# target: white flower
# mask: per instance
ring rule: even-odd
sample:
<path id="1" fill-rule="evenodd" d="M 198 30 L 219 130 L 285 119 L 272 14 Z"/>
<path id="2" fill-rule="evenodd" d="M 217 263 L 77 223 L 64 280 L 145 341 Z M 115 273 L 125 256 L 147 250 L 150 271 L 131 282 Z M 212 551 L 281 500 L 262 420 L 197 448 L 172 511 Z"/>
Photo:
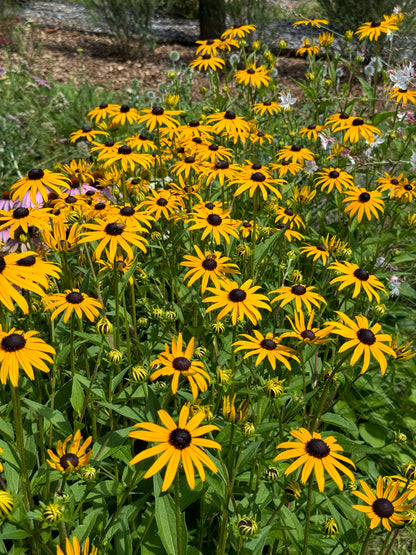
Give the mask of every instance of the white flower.
<path id="1" fill-rule="evenodd" d="M 311 175 L 318 170 L 318 167 L 314 160 L 306 160 L 304 164 L 304 166 L 303 170 L 309 175 Z"/>
<path id="2" fill-rule="evenodd" d="M 291 93 L 289 92 L 286 94 L 282 93 L 279 97 L 279 103 L 281 107 L 285 110 L 290 110 L 292 105 L 296 103 L 297 99 L 296 97 L 292 97 Z"/>
<path id="3" fill-rule="evenodd" d="M 387 72 L 391 81 L 392 81 L 394 87 L 398 87 L 402 89 L 407 89 L 407 83 L 415 74 L 413 64 L 411 61 L 406 65 L 402 66 L 402 68 L 398 70 L 390 70 Z"/>
<path id="4" fill-rule="evenodd" d="M 411 169 L 412 171 L 416 171 L 416 152 L 413 152 L 410 158 Z"/>

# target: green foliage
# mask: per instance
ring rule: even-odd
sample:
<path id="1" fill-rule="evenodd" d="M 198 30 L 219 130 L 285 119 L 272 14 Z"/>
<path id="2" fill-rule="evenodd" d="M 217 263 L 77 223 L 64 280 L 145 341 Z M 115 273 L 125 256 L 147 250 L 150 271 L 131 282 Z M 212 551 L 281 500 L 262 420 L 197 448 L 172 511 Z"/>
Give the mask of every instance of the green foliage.
<path id="1" fill-rule="evenodd" d="M 85 4 L 99 23 L 105 23 L 108 27 L 114 43 L 120 55 L 126 59 L 131 59 L 137 56 L 145 46 L 151 44 L 151 34 L 150 30 L 152 17 L 156 6 L 156 0 L 85 0 Z"/>
<path id="2" fill-rule="evenodd" d="M 349 29 L 354 30 L 360 25 L 369 21 L 378 21 L 383 20 L 383 15 L 387 15 L 391 14 L 392 10 L 398 3 L 393 0 L 364 0 L 360 2 L 353 0 L 317 0 L 324 14 L 330 21 L 332 25 L 338 27 L 341 31 L 345 31 Z"/>

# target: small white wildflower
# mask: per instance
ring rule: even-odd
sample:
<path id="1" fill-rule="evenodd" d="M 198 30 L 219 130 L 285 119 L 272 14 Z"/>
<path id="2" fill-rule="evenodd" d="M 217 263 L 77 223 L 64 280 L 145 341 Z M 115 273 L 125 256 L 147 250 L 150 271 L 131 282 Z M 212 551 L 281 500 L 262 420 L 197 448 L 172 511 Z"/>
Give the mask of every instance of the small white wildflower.
<path id="1" fill-rule="evenodd" d="M 296 97 L 292 97 L 291 93 L 289 92 L 286 94 L 282 93 L 279 97 L 279 103 L 281 107 L 285 110 L 290 110 L 292 105 L 296 103 L 297 99 Z"/>
<path id="2" fill-rule="evenodd" d="M 416 171 L 416 152 L 413 152 L 410 158 L 411 169 L 412 171 Z"/>

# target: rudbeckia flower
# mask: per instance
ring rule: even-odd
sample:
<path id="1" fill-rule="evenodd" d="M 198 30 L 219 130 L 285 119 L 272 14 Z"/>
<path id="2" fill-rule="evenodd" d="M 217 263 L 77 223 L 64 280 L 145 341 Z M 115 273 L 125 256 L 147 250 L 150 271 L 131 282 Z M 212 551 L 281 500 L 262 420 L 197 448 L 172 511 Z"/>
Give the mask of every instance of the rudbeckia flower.
<path id="1" fill-rule="evenodd" d="M 70 134 L 69 142 L 75 142 L 79 139 L 83 139 L 87 141 L 91 142 L 99 135 L 104 135 L 108 136 L 110 134 L 102 130 L 93 130 L 91 127 L 87 126 Z"/>
<path id="2" fill-rule="evenodd" d="M 308 56 L 310 56 L 318 54 L 320 49 L 316 44 L 310 44 L 309 38 L 306 38 L 302 40 L 302 47 L 297 50 L 296 52 L 296 56 L 300 56 L 305 54 Z"/>
<path id="3" fill-rule="evenodd" d="M 244 38 L 248 34 L 255 30 L 256 26 L 253 24 L 247 24 L 245 25 L 235 25 L 223 32 L 220 39 L 225 39 L 232 38 L 230 39 L 239 38 Z"/>
<path id="4" fill-rule="evenodd" d="M 72 545 L 70 540 L 66 537 L 65 544 L 65 552 L 57 545 L 57 551 L 56 555 L 81 555 L 81 547 L 78 540 L 75 536 L 72 540 Z M 82 550 L 82 555 L 98 555 L 98 548 L 93 546 L 89 547 L 89 537 L 87 537 L 85 541 L 84 546 Z"/>
<path id="5" fill-rule="evenodd" d="M 36 209 L 20 206 L 12 210 L 8 211 L 4 210 L 0 210 L 0 230 L 8 229 L 11 238 L 15 238 L 15 233 L 18 229 L 20 235 L 23 230 L 23 233 L 28 233 L 28 227 L 32 226 L 40 230 L 45 229 L 49 226 L 49 209 L 43 208 L 38 208 Z"/>
<path id="6" fill-rule="evenodd" d="M 314 159 L 314 155 L 311 150 L 296 144 L 292 145 L 287 145 L 278 151 L 277 156 L 278 161 L 282 160 L 286 160 L 303 165 L 304 161 Z"/>
<path id="7" fill-rule="evenodd" d="M 56 353 L 55 349 L 36 336 L 39 332 L 33 331 L 26 332 L 20 331 L 16 331 L 14 327 L 8 331 L 3 331 L 0 325 L 0 374 L 1 382 L 4 386 L 9 376 L 11 382 L 14 387 L 18 387 L 19 367 L 20 365 L 30 380 L 35 380 L 33 368 L 37 368 L 44 372 L 48 373 L 50 369 L 44 362 L 53 363 L 53 359 L 48 355 Z"/>
<path id="8" fill-rule="evenodd" d="M 184 206 L 183 201 L 180 196 L 168 190 L 162 189 L 157 190 L 152 189 L 150 192 L 151 194 L 147 196 L 145 200 L 141 202 L 138 208 L 140 209 L 145 208 L 145 215 L 151 215 L 158 221 L 162 215 L 168 220 Z"/>
<path id="9" fill-rule="evenodd" d="M 10 187 L 12 194 L 12 199 L 22 201 L 26 194 L 26 193 L 30 193 L 30 200 L 34 206 L 38 204 L 36 197 L 38 192 L 46 203 L 47 202 L 49 192 L 52 191 L 59 195 L 62 193 L 62 189 L 68 189 L 68 180 L 63 174 L 52 172 L 46 169 L 35 168 L 30 170 L 26 176 L 20 179 Z"/>
<path id="10" fill-rule="evenodd" d="M 267 173 L 259 171 L 253 171 L 247 176 L 242 175 L 229 182 L 229 185 L 237 184 L 241 183 L 241 184 L 234 193 L 234 197 L 237 197 L 247 190 L 248 190 L 251 198 L 258 188 L 261 192 L 263 200 L 267 200 L 268 191 L 273 192 L 280 200 L 282 197 L 282 193 L 273 185 L 282 185 L 286 183 L 286 181 L 281 179 L 273 179 Z"/>
<path id="11" fill-rule="evenodd" d="M 290 229 L 295 227 L 298 229 L 306 226 L 299 215 L 295 213 L 293 209 L 289 207 L 287 208 L 279 207 L 276 211 L 277 216 L 276 217 L 275 222 L 280 222 L 285 225 L 289 225 Z"/>
<path id="12" fill-rule="evenodd" d="M 353 176 L 339 168 L 330 167 L 323 169 L 316 174 L 315 183 L 316 186 L 321 185 L 321 192 L 327 188 L 329 194 L 334 187 L 341 193 L 346 189 L 351 189 L 354 185 Z"/>
<path id="13" fill-rule="evenodd" d="M 223 68 L 225 65 L 225 61 L 217 56 L 206 53 L 206 54 L 199 56 L 195 59 L 189 64 L 190 67 L 195 68 L 201 71 L 203 70 L 206 71 L 210 69 L 216 71 Z"/>
<path id="14" fill-rule="evenodd" d="M 318 133 L 322 131 L 324 128 L 324 126 L 315 124 L 311 124 L 306 127 L 299 130 L 299 135 L 303 138 L 307 137 L 307 139 L 317 141 L 318 137 Z"/>
<path id="15" fill-rule="evenodd" d="M 356 214 L 359 223 L 365 215 L 368 220 L 371 220 L 373 214 L 378 220 L 379 216 L 379 211 L 384 213 L 384 201 L 379 198 L 383 195 L 378 189 L 371 191 L 363 188 L 354 187 L 346 191 L 343 194 L 348 196 L 342 202 L 350 204 L 343 210 L 350 215 L 350 219 Z"/>
<path id="16" fill-rule="evenodd" d="M 309 319 L 306 324 L 304 314 L 302 311 L 294 310 L 294 322 L 288 315 L 287 317 L 292 327 L 293 332 L 286 332 L 281 335 L 281 338 L 288 337 L 295 337 L 301 341 L 318 345 L 330 341 L 330 339 L 326 337 L 331 331 L 331 327 L 321 328 L 312 326 L 315 314 L 314 310 L 311 311 Z"/>
<path id="17" fill-rule="evenodd" d="M 104 169 L 116 163 L 119 163 L 124 171 L 125 172 L 131 171 L 132 173 L 135 169 L 136 165 L 140 165 L 144 168 L 150 168 L 153 163 L 152 155 L 140 153 L 133 151 L 131 147 L 127 145 L 121 145 L 118 149 L 107 152 L 103 154 L 102 159 L 104 162 Z"/>
<path id="18" fill-rule="evenodd" d="M 193 245 L 198 256 L 185 255 L 184 260 L 179 265 L 192 268 L 184 275 L 183 281 L 190 277 L 187 287 L 192 285 L 198 279 L 202 278 L 201 289 L 202 293 L 204 293 L 210 279 L 213 283 L 219 289 L 221 281 L 228 280 L 227 274 L 240 273 L 237 265 L 229 262 L 230 258 L 222 256 L 222 253 L 218 251 L 212 252 L 207 250 L 204 254 L 197 245 Z"/>
<path id="19" fill-rule="evenodd" d="M 368 37 L 370 41 L 375 40 L 377 41 L 382 33 L 386 34 L 394 30 L 398 30 L 397 22 L 398 22 L 396 15 L 390 16 L 384 15 L 384 21 L 373 21 L 367 22 L 360 26 L 355 33 L 359 35 L 359 40 L 363 40 L 363 39 Z"/>
<path id="20" fill-rule="evenodd" d="M 250 132 L 250 127 L 243 117 L 236 115 L 231 109 L 226 111 L 217 113 L 208 116 L 206 120 L 207 124 L 213 124 L 211 129 L 213 133 L 219 134 L 221 133 L 230 137 L 236 142 L 239 138 L 244 142 Z"/>
<path id="21" fill-rule="evenodd" d="M 131 125 L 136 122 L 138 122 L 139 117 L 139 113 L 137 109 L 133 108 L 128 105 L 111 105 L 114 107 L 109 111 L 109 115 L 112 124 L 117 126 L 124 125 L 128 122 Z"/>
<path id="22" fill-rule="evenodd" d="M 246 86 L 250 85 L 256 88 L 263 86 L 267 86 L 272 78 L 269 76 L 269 72 L 264 65 L 257 67 L 252 64 L 244 70 L 239 70 L 234 76 L 237 82 Z"/>
<path id="23" fill-rule="evenodd" d="M 358 142 L 361 137 L 363 137 L 369 145 L 374 142 L 374 135 L 377 134 L 381 136 L 381 131 L 376 127 L 372 125 L 368 124 L 361 118 L 353 118 L 352 120 L 346 128 L 346 132 L 344 136 L 344 143 L 348 141 L 352 143 Z"/>
<path id="24" fill-rule="evenodd" d="M 312 309 L 311 303 L 319 309 L 321 301 L 322 303 L 327 304 L 324 298 L 312 290 L 316 288 L 312 286 L 307 286 L 300 284 L 296 284 L 292 286 L 283 286 L 270 292 L 269 294 L 278 293 L 278 296 L 271 301 L 272 303 L 281 301 L 281 306 L 283 307 L 290 302 L 295 301 L 296 308 L 300 313 L 303 302 L 310 313 Z"/>
<path id="25" fill-rule="evenodd" d="M 71 290 L 67 290 L 63 293 L 58 293 L 44 297 L 45 310 L 52 310 L 54 311 L 50 319 L 53 320 L 61 313 L 65 311 L 64 320 L 65 324 L 69 319 L 73 311 L 78 318 L 82 318 L 83 314 L 92 322 L 99 315 L 99 311 L 102 307 L 100 302 L 92 297 L 88 297 L 85 293 L 80 293 L 78 289 Z"/>
<path id="26" fill-rule="evenodd" d="M 332 130 L 333 132 L 346 129 L 349 127 L 354 117 L 348 113 L 344 112 L 339 112 L 328 117 L 325 123 L 325 127 L 332 125 Z"/>
<path id="27" fill-rule="evenodd" d="M 191 360 L 194 350 L 195 339 L 193 336 L 184 350 L 182 333 L 179 333 L 177 339 L 173 338 L 170 352 L 169 346 L 165 343 L 165 351 L 149 364 L 150 366 L 161 365 L 162 367 L 153 372 L 150 378 L 153 381 L 161 376 L 172 376 L 172 382 L 171 386 L 173 395 L 177 393 L 180 376 L 186 378 L 189 382 L 194 400 L 197 399 L 199 391 L 203 392 L 207 391 L 208 383 L 210 383 L 210 376 L 205 370 L 202 362 Z"/>
<path id="28" fill-rule="evenodd" d="M 221 288 L 207 288 L 214 295 L 203 299 L 203 302 L 209 302 L 214 303 L 206 309 L 206 313 L 213 310 L 222 309 L 217 317 L 218 322 L 227 314 L 231 312 L 232 323 L 235 327 L 237 320 L 241 321 L 246 315 L 255 326 L 258 321 L 262 319 L 262 315 L 258 309 L 261 308 L 271 311 L 271 307 L 263 301 L 268 301 L 267 296 L 257 293 L 261 286 L 251 287 L 252 283 L 251 278 L 240 286 L 237 282 L 221 282 Z"/>
<path id="29" fill-rule="evenodd" d="M 117 110 L 118 106 L 115 104 L 110 104 L 103 102 L 88 113 L 87 116 L 93 121 L 99 123 L 101 119 L 107 119 L 111 113 Z"/>
<path id="30" fill-rule="evenodd" d="M 189 227 L 190 231 L 197 229 L 204 229 L 201 239 L 202 241 L 210 234 L 212 234 L 216 243 L 220 245 L 222 235 L 228 244 L 230 242 L 230 234 L 238 239 L 238 233 L 236 229 L 239 223 L 238 221 L 234 220 L 229 217 L 229 210 L 223 211 L 207 211 L 203 214 L 194 216 L 195 223 Z"/>
<path id="31" fill-rule="evenodd" d="M 200 411 L 189 420 L 189 407 L 185 405 L 181 409 L 177 425 L 170 415 L 165 410 L 159 410 L 158 414 L 163 426 L 148 422 L 135 424 L 133 432 L 128 433 L 130 437 L 148 442 L 153 442 L 159 444 L 141 452 L 130 461 L 130 466 L 155 455 L 160 455 L 143 477 L 148 478 L 159 472 L 163 466 L 167 465 L 163 483 L 162 491 L 167 491 L 172 483 L 181 463 L 190 488 L 195 489 L 195 478 L 194 465 L 198 471 L 201 480 L 205 482 L 205 472 L 203 464 L 215 473 L 219 472 L 216 466 L 206 453 L 206 448 L 222 449 L 220 444 L 212 440 L 200 436 L 220 428 L 213 425 L 200 426 L 205 417 L 205 412 Z"/>
<path id="32" fill-rule="evenodd" d="M 301 25 L 306 26 L 311 25 L 309 26 L 313 27 L 321 28 L 321 25 L 328 25 L 329 21 L 325 19 L 319 19 L 314 17 L 310 17 L 310 18 L 305 19 L 294 22 L 293 24 L 295 27 Z"/>
<path id="33" fill-rule="evenodd" d="M 240 335 L 246 339 L 233 343 L 232 346 L 237 346 L 235 352 L 242 350 L 250 350 L 242 357 L 245 359 L 251 356 L 258 355 L 254 366 L 258 366 L 266 357 L 274 371 L 276 367 L 276 361 L 280 362 L 289 370 L 291 370 L 290 362 L 286 359 L 291 358 L 299 362 L 294 350 L 289 347 L 280 344 L 281 337 L 273 336 L 273 333 L 267 333 L 265 337 L 259 330 L 253 330 L 254 337 L 244 334 Z"/>
<path id="34" fill-rule="evenodd" d="M 412 504 L 404 504 L 410 492 L 406 490 L 401 496 L 397 498 L 400 486 L 400 481 L 391 481 L 384 490 L 383 486 L 383 477 L 379 476 L 377 482 L 376 491 L 375 495 L 364 481 L 360 480 L 360 484 L 364 491 L 364 493 L 357 490 L 352 491 L 352 494 L 360 498 L 367 505 L 353 505 L 353 508 L 366 514 L 371 520 L 370 525 L 370 529 L 374 529 L 380 524 L 389 531 L 391 531 L 391 523 L 399 526 L 404 524 L 409 517 L 405 514 L 398 514 L 412 508 Z"/>
<path id="35" fill-rule="evenodd" d="M 277 114 L 282 109 L 281 107 L 277 102 L 269 100 L 265 100 L 265 101 L 254 104 L 253 108 L 253 112 L 262 116 L 266 114 Z"/>
<path id="36" fill-rule="evenodd" d="M 137 123 L 140 124 L 144 123 L 151 133 L 157 126 L 162 127 L 173 128 L 179 126 L 179 122 L 171 116 L 178 115 L 184 113 L 183 110 L 166 110 L 162 107 L 156 105 L 154 108 L 142 110 L 142 114 L 138 119 Z"/>
<path id="37" fill-rule="evenodd" d="M 47 450 L 51 460 L 47 459 L 47 463 L 54 469 L 64 472 L 68 474 L 85 466 L 88 464 L 94 451 L 91 450 L 87 452 L 87 449 L 92 441 L 92 436 L 90 436 L 81 444 L 82 440 L 81 431 L 77 429 L 75 435 L 71 435 L 66 438 L 63 443 L 59 439 L 56 450 L 57 455 L 50 449 Z"/>
<path id="38" fill-rule="evenodd" d="M 342 353 L 349 349 L 354 348 L 350 363 L 351 367 L 364 355 L 364 359 L 361 374 L 365 373 L 369 366 L 372 356 L 376 359 L 380 366 L 382 375 L 385 374 L 387 367 L 387 361 L 384 354 L 388 354 L 396 358 L 396 353 L 390 346 L 385 343 L 392 343 L 392 337 L 387 334 L 381 334 L 377 335 L 381 328 L 380 324 L 374 324 L 370 329 L 368 319 L 363 316 L 355 316 L 356 323 L 345 314 L 341 312 L 336 312 L 343 322 L 331 321 L 325 324 L 331 326 L 331 332 L 349 340 L 342 345 L 338 352 Z"/>
<path id="39" fill-rule="evenodd" d="M 356 298 L 360 292 L 362 287 L 366 293 L 370 302 L 372 301 L 373 295 L 379 304 L 380 302 L 380 298 L 376 288 L 387 294 L 384 286 L 375 276 L 370 274 L 365 270 L 356 264 L 345 261 L 341 262 L 334 262 L 329 268 L 343 274 L 331 280 L 330 284 L 340 282 L 339 291 L 340 291 L 349 285 L 354 285 L 354 290 L 352 298 Z"/>
<path id="40" fill-rule="evenodd" d="M 414 104 L 416 103 L 416 91 L 412 91 L 405 88 L 395 87 L 385 95 L 391 99 L 395 99 L 397 104 L 401 102 L 406 105 L 408 101 Z"/>
<path id="41" fill-rule="evenodd" d="M 295 471 L 303 465 L 301 476 L 301 482 L 306 483 L 313 469 L 320 492 L 323 492 L 325 487 L 325 479 L 324 472 L 327 471 L 330 476 L 342 491 L 344 487 L 339 471 L 341 471 L 349 477 L 351 481 L 355 482 L 355 478 L 352 472 L 343 464 L 344 462 L 351 465 L 355 468 L 354 462 L 337 452 L 344 451 L 342 447 L 336 443 L 336 439 L 331 436 L 322 439 L 321 434 L 316 432 L 310 433 L 306 428 L 300 428 L 289 433 L 298 441 L 294 442 L 285 442 L 281 443 L 276 447 L 279 449 L 288 449 L 274 458 L 274 461 L 285 460 L 289 458 L 298 458 L 286 469 L 285 474 L 287 475 Z"/>
<path id="42" fill-rule="evenodd" d="M 9 492 L 4 490 L 0 490 L 0 518 L 3 518 L 10 514 L 13 509 L 15 503 L 13 497 Z"/>

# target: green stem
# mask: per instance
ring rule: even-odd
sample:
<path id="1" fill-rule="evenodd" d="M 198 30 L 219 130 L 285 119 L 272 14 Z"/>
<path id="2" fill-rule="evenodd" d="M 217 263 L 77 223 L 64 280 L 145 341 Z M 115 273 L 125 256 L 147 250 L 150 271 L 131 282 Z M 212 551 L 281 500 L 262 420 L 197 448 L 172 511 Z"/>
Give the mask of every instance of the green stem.
<path id="1" fill-rule="evenodd" d="M 74 338 L 75 318 L 75 314 L 74 311 L 71 315 L 71 319 L 70 338 L 70 357 L 71 375 L 72 379 L 74 378 L 75 370 L 75 357 Z"/>
<path id="2" fill-rule="evenodd" d="M 23 496 L 25 507 L 27 511 L 32 510 L 34 507 L 26 461 L 24 446 L 23 425 L 23 420 L 21 408 L 20 397 L 18 386 L 16 387 L 12 386 L 11 391 L 14 421 L 13 421 L 16 438 L 16 444 L 20 459 L 21 469 L 21 479 Z"/>
<path id="3" fill-rule="evenodd" d="M 304 538 L 303 555 L 307 555 L 308 551 L 308 544 L 310 525 L 311 503 L 312 493 L 312 489 L 313 481 L 311 475 L 309 479 L 308 490 L 308 495 L 306 511 L 305 518 L 305 531 Z"/>
<path id="4" fill-rule="evenodd" d="M 360 555 L 365 555 L 365 554 L 367 551 L 368 544 L 370 539 L 370 537 L 372 530 L 370 527 L 364 539 L 360 553 Z"/>
<path id="5" fill-rule="evenodd" d="M 177 541 L 177 555 L 182 555 L 182 545 L 181 522 L 180 498 L 179 481 L 179 474 L 177 471 L 175 478 L 175 488 L 174 492 L 175 504 L 176 529 Z"/>

